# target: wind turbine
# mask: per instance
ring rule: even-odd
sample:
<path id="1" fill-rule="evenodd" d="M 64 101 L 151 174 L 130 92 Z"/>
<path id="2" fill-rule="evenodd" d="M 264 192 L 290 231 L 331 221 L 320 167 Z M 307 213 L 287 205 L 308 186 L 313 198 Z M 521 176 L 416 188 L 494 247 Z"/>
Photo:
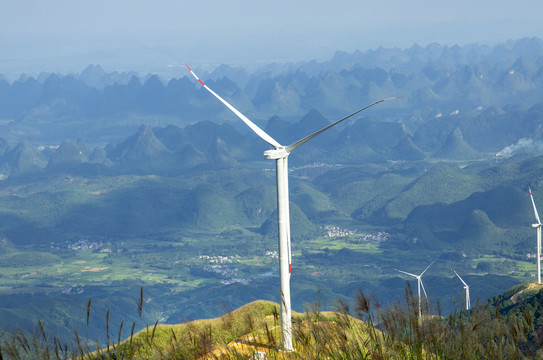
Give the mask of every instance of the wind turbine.
<path id="1" fill-rule="evenodd" d="M 537 234 L 537 281 L 541 286 L 541 233 L 541 229 L 543 225 L 540 220 L 538 213 L 533 196 L 531 190 L 529 186 L 529 191 L 537 223 L 536 224 L 532 224 L 532 227 L 536 228 Z"/>
<path id="2" fill-rule="evenodd" d="M 398 271 L 398 272 L 406 274 L 411 276 L 417 278 L 418 284 L 418 300 L 419 314 L 419 318 L 423 317 L 422 316 L 422 312 L 421 293 L 421 287 L 428 302 L 428 297 L 423 284 L 422 279 L 421 279 L 423 274 L 429 269 L 434 262 L 433 261 L 430 265 L 429 264 L 425 270 L 419 275 L 417 275 L 400 270 L 399 270 L 395 268 L 394 270 Z"/>
<path id="3" fill-rule="evenodd" d="M 459 275 L 454 269 L 452 269 L 453 271 L 456 275 L 462 282 L 464 285 L 465 292 L 466 296 L 465 305 L 466 303 L 466 310 L 469 310 L 470 308 L 470 302 L 469 287 L 466 283 Z"/>
<path id="4" fill-rule="evenodd" d="M 186 65 L 188 69 L 200 84 L 234 113 L 261 138 L 275 149 L 264 151 L 264 157 L 268 159 L 276 160 L 277 201 L 278 215 L 278 231 L 279 253 L 280 272 L 281 304 L 281 322 L 282 346 L 285 351 L 292 351 L 292 332 L 290 290 L 291 262 L 290 224 L 289 209 L 288 178 L 288 157 L 291 152 L 306 142 L 332 127 L 368 108 L 385 101 L 400 98 L 400 97 L 389 98 L 377 101 L 362 108 L 307 136 L 288 146 L 283 146 L 212 90 Z"/>

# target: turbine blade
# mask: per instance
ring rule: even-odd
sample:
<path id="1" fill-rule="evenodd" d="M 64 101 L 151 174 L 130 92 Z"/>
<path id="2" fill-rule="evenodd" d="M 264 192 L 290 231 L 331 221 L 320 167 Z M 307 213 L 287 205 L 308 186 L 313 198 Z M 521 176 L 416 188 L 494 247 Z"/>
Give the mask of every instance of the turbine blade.
<path id="1" fill-rule="evenodd" d="M 245 123 L 260 137 L 265 141 L 272 146 L 276 148 L 282 147 L 282 145 L 280 144 L 250 120 L 230 104 L 225 100 L 217 94 L 206 85 L 204 83 L 191 69 L 187 64 L 186 66 L 191 73 L 198 81 L 203 87 L 219 100 L 226 106 Z"/>
<path id="2" fill-rule="evenodd" d="M 403 271 L 401 270 L 397 270 L 399 269 L 394 268 L 394 270 L 398 271 L 398 272 L 406 274 L 417 278 L 418 276 L 414 274 Z"/>
<path id="3" fill-rule="evenodd" d="M 452 269 L 453 271 L 456 275 L 462 282 L 465 286 L 468 286 L 465 282 L 454 269 Z"/>
<path id="4" fill-rule="evenodd" d="M 290 152 L 311 139 L 332 127 L 349 118 L 368 108 L 385 101 L 397 99 L 404 97 L 400 96 L 398 97 L 394 97 L 380 100 L 366 106 L 344 117 L 325 127 L 305 137 L 286 147 L 287 152 Z"/>
<path id="5" fill-rule="evenodd" d="M 426 292 L 421 278 L 419 278 L 420 283 L 423 290 L 425 296 L 428 301 L 428 297 Z"/>
<path id="6" fill-rule="evenodd" d="M 533 196 L 531 190 L 530 186 L 529 188 L 529 191 L 533 207 L 536 219 L 539 225 L 541 222 L 538 213 Z"/>
<path id="7" fill-rule="evenodd" d="M 431 265 L 426 266 L 428 267 L 419 275 L 421 276 L 432 266 L 435 261 L 431 261 L 433 262 L 429 264 Z"/>

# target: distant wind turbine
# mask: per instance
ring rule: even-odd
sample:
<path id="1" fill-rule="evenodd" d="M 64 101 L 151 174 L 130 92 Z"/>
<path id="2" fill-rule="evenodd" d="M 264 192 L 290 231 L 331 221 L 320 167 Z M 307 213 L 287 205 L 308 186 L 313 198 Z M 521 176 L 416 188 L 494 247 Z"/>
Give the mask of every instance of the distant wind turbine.
<path id="1" fill-rule="evenodd" d="M 421 279 L 423 274 L 429 269 L 434 262 L 433 261 L 430 265 L 429 264 L 425 270 L 419 275 L 417 275 L 400 270 L 399 270 L 395 268 L 394 270 L 398 271 L 398 272 L 406 274 L 411 276 L 417 278 L 418 286 L 418 300 L 419 314 L 419 318 L 422 317 L 422 312 L 421 291 L 421 286 L 423 291 L 427 301 L 428 301 L 428 297 L 423 284 L 422 279 Z"/>
<path id="2" fill-rule="evenodd" d="M 470 309 L 470 302 L 469 287 L 466 283 L 459 275 L 454 269 L 452 269 L 453 271 L 456 275 L 461 281 L 464 285 L 466 299 L 465 300 L 466 311 Z"/>
<path id="3" fill-rule="evenodd" d="M 531 190 L 529 186 L 529 191 L 534 211 L 535 217 L 537 222 L 536 224 L 532 224 L 532 227 L 536 228 L 537 238 L 537 280 L 538 284 L 541 284 L 541 233 L 541 229 L 543 225 L 540 220 L 538 213 L 533 196 Z"/>
<path id="4" fill-rule="evenodd" d="M 204 83 L 187 65 L 187 68 L 200 84 L 234 113 L 261 138 L 275 149 L 264 151 L 264 157 L 268 159 L 276 160 L 277 201 L 278 211 L 278 227 L 279 249 L 280 276 L 281 298 L 281 320 L 282 348 L 286 351 L 293 351 L 292 340 L 291 304 L 290 289 L 291 261 L 290 226 L 289 207 L 288 180 L 288 157 L 291 152 L 301 145 L 330 128 L 368 108 L 385 101 L 400 98 L 396 97 L 380 100 L 366 106 L 303 138 L 288 146 L 284 146 L 279 143 L 221 97 L 208 87 Z"/>

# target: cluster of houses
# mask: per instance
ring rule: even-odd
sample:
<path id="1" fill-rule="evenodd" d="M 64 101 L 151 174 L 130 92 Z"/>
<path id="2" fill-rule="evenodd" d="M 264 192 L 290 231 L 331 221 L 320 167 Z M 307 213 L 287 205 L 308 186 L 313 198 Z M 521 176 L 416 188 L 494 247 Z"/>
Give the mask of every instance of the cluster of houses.
<path id="1" fill-rule="evenodd" d="M 367 242 L 372 243 L 380 243 L 386 241 L 388 238 L 389 234 L 385 232 L 380 231 L 375 234 L 359 234 L 355 237 L 352 235 L 356 235 L 356 231 L 335 226 L 325 226 L 326 236 L 332 238 L 345 237 L 349 237 L 349 243 L 363 243 Z"/>
<path id="2" fill-rule="evenodd" d="M 58 250 L 67 248 L 68 249 L 77 251 L 78 250 L 99 250 L 104 253 L 112 252 L 112 245 L 109 241 L 105 243 L 99 240 L 91 240 L 82 238 L 74 242 L 66 240 L 63 245 L 52 242 L 49 248 Z"/>
<path id="3" fill-rule="evenodd" d="M 223 277 L 231 277 L 236 276 L 238 272 L 238 268 L 231 268 L 225 265 L 208 265 L 203 268 L 205 271 L 217 274 Z"/>
<path id="4" fill-rule="evenodd" d="M 352 235 L 356 232 L 355 231 L 338 227 L 339 226 L 325 226 L 326 237 L 332 237 L 330 238 L 337 237 L 344 237 Z"/>
<path id="5" fill-rule="evenodd" d="M 244 278 L 235 278 L 238 272 L 238 268 L 232 268 L 226 265 L 231 264 L 235 262 L 239 262 L 240 257 L 239 255 L 229 256 L 221 256 L 199 255 L 198 258 L 199 260 L 203 260 L 210 265 L 203 266 L 203 270 L 220 276 L 221 278 L 220 283 L 226 285 L 237 283 L 248 285 L 250 281 Z"/>
<path id="6" fill-rule="evenodd" d="M 355 238 L 350 240 L 351 243 L 363 243 L 367 242 L 372 243 L 380 243 L 386 241 L 388 238 L 389 234 L 385 232 L 379 232 L 375 234 L 363 234 Z"/>
<path id="7" fill-rule="evenodd" d="M 228 285 L 235 283 L 240 283 L 244 285 L 248 285 L 250 281 L 248 279 L 240 278 L 235 278 L 231 279 L 227 279 L 229 280 L 224 279 L 220 281 L 221 284 Z"/>
<path id="8" fill-rule="evenodd" d="M 204 260 L 209 263 L 214 264 L 224 264 L 228 263 L 239 262 L 240 256 L 238 255 L 230 256 L 219 256 L 199 255 L 197 259 Z"/>

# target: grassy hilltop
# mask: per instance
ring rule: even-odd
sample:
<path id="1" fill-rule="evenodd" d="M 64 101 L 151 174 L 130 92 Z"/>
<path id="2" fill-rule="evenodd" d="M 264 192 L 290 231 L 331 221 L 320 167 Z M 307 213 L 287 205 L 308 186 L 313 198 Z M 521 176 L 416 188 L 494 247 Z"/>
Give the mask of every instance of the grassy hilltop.
<path id="1" fill-rule="evenodd" d="M 45 331 L 40 322 L 33 336 L 20 332 L 2 336 L 0 355 L 8 358 L 57 359 L 348 359 L 435 359 L 451 358 L 472 359 L 513 359 L 538 358 L 543 355 L 541 336 L 543 329 L 543 287 L 534 283 L 527 283 L 517 286 L 483 304 L 478 303 L 469 311 L 455 311 L 446 316 L 440 313 L 439 303 L 432 305 L 425 302 L 422 319 L 418 317 L 418 300 L 409 287 L 405 289 L 405 301 L 384 308 L 374 299 L 361 292 L 357 294 L 355 303 L 351 305 L 341 300 L 337 300 L 333 311 L 322 312 L 318 303 L 309 306 L 304 314 L 293 312 L 294 352 L 280 351 L 280 320 L 278 304 L 261 300 L 250 303 L 215 319 L 191 321 L 176 325 L 151 325 L 136 334 L 133 326 L 129 338 L 121 338 L 123 322 L 118 330 L 106 327 L 107 343 L 104 347 L 89 343 L 76 331 L 72 344 L 63 344 Z"/>

